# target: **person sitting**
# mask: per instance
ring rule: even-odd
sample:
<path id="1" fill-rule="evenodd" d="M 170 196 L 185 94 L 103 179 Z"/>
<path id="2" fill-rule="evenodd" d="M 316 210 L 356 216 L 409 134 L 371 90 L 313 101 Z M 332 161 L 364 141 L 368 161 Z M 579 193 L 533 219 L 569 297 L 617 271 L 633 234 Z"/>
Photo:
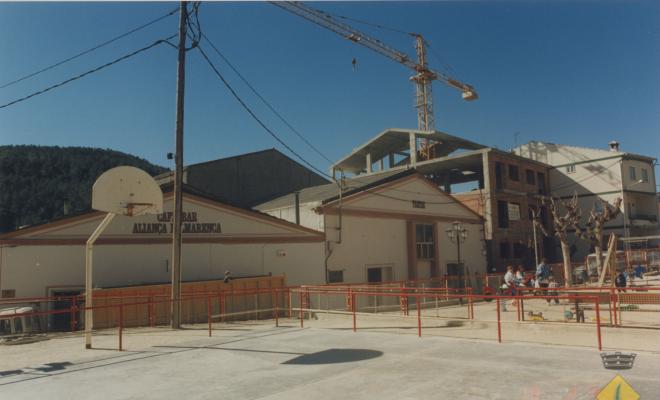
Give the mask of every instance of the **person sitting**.
<path id="1" fill-rule="evenodd" d="M 223 282 L 226 284 L 227 284 L 234 278 L 231 276 L 231 272 L 228 270 L 226 270 L 224 276 Z"/>
<path id="2" fill-rule="evenodd" d="M 615 279 L 615 285 L 617 288 L 618 292 L 625 292 L 625 288 L 627 284 L 626 276 L 624 275 L 623 271 L 619 271 Z"/>
<path id="3" fill-rule="evenodd" d="M 513 270 L 513 266 L 509 265 L 508 267 L 507 265 L 507 271 L 504 277 L 504 281 L 505 285 L 509 292 L 511 296 L 515 296 L 516 294 L 516 286 L 517 286 L 514 273 Z M 515 305 L 516 303 L 514 300 L 513 304 Z"/>

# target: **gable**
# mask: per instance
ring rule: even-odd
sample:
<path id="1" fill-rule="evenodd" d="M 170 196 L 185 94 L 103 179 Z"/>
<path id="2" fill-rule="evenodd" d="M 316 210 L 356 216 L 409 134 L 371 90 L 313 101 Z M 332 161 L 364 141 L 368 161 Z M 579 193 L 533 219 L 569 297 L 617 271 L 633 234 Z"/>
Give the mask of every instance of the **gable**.
<path id="1" fill-rule="evenodd" d="M 235 240 L 244 239 L 257 243 L 259 239 L 280 240 L 323 240 L 323 235 L 318 232 L 266 215 L 233 207 L 188 194 L 184 194 L 183 238 L 200 242 L 207 240 L 216 241 L 220 239 Z M 112 239 L 129 242 L 133 240 L 142 241 L 154 240 L 158 242 L 170 241 L 172 236 L 173 218 L 173 196 L 167 195 L 164 201 L 164 213 L 157 215 L 145 215 L 137 217 L 116 216 L 100 237 L 99 242 Z M 7 239 L 40 240 L 68 240 L 85 241 L 99 224 L 105 213 L 93 212 L 87 215 L 10 233 L 0 237 L 0 244 Z"/>
<path id="2" fill-rule="evenodd" d="M 421 218 L 436 217 L 443 219 L 454 219 L 466 221 L 480 222 L 481 218 L 474 212 L 451 196 L 438 189 L 429 181 L 420 174 L 415 174 L 347 198 L 342 201 L 342 210 L 359 212 L 380 213 L 384 216 L 388 214 L 406 214 L 412 218 L 417 215 Z M 336 206 L 338 202 L 334 202 L 328 205 Z"/>

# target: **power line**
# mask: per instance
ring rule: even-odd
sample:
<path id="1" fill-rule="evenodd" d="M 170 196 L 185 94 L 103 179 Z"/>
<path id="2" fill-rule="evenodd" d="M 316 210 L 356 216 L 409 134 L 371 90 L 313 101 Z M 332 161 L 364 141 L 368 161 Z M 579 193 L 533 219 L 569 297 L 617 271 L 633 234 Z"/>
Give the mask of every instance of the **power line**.
<path id="1" fill-rule="evenodd" d="M 115 64 L 148 50 L 159 45 L 176 36 L 176 34 L 164 39 L 158 40 L 150 45 L 142 48 L 95 68 L 51 86 L 5 104 L 0 105 L 0 109 L 16 104 L 42 94 L 79 79 Z"/>
<path id="2" fill-rule="evenodd" d="M 300 155 L 287 144 L 272 130 L 261 121 L 253 111 L 240 97 L 230 84 L 226 80 L 209 58 L 200 45 L 197 48 L 211 68 L 219 78 L 232 95 L 256 122 L 278 142 L 304 163 L 315 171 L 324 176 L 333 179 L 330 175 L 320 170 Z"/>
<path id="3" fill-rule="evenodd" d="M 330 159 L 309 141 L 282 116 L 247 80 L 217 48 L 206 35 L 202 34 L 202 36 L 209 44 L 212 48 L 222 59 L 236 74 L 243 82 L 271 111 L 275 115 L 297 136 L 310 148 L 328 162 L 333 165 L 333 161 Z"/>
<path id="4" fill-rule="evenodd" d="M 63 60 L 44 68 L 4 84 L 0 88 L 2 89 L 52 69 L 82 56 L 105 46 L 141 30 L 162 20 L 172 15 L 178 11 L 178 8 L 177 8 L 151 21 L 137 27 L 127 32 L 106 41 Z"/>

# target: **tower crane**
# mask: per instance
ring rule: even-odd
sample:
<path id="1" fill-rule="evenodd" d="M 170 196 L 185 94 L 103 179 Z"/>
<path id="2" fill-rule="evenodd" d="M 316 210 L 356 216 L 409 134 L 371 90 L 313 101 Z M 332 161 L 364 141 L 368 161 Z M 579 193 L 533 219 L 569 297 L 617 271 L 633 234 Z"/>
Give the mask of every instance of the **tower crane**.
<path id="1" fill-rule="evenodd" d="M 407 54 L 392 47 L 346 24 L 333 19 L 328 13 L 309 7 L 301 2 L 283 1 L 273 1 L 272 4 L 329 30 L 357 44 L 367 48 L 393 60 L 405 66 L 414 71 L 414 75 L 409 78 L 414 82 L 416 90 L 416 105 L 418 121 L 418 129 L 425 131 L 435 131 L 435 125 L 432 95 L 432 80 L 438 80 L 449 86 L 462 92 L 462 98 L 467 101 L 477 100 L 478 95 L 472 86 L 461 82 L 443 73 L 429 69 L 426 57 L 426 42 L 421 34 L 411 33 L 415 40 L 415 47 L 417 55 L 417 60 L 412 59 Z M 422 159 L 430 159 L 431 145 L 426 141 L 422 144 L 421 155 Z"/>

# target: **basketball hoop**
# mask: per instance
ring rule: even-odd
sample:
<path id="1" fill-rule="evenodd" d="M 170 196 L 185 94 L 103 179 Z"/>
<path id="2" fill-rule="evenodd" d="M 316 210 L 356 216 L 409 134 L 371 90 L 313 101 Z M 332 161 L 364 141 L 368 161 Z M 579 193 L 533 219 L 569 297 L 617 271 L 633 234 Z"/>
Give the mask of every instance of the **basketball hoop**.
<path id="1" fill-rule="evenodd" d="M 91 308 L 93 304 L 92 292 L 93 248 L 94 243 L 113 219 L 115 215 L 123 215 L 131 217 L 140 215 L 161 213 L 163 208 L 163 196 L 159 185 L 149 174 L 138 168 L 127 166 L 119 166 L 104 172 L 94 183 L 92 191 L 92 208 L 107 213 L 103 220 L 90 236 L 86 244 L 85 287 L 85 347 L 89 349 L 92 345 L 93 312 Z"/>

